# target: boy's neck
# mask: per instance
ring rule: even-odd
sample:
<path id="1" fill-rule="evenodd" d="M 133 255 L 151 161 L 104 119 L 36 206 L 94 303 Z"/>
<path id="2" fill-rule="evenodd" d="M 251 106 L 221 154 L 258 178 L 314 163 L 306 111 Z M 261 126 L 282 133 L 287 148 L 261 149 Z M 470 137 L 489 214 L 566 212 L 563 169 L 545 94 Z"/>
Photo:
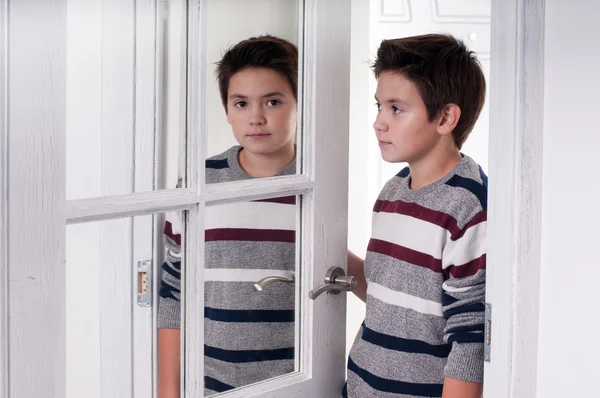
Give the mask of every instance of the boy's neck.
<path id="1" fill-rule="evenodd" d="M 439 180 L 449 173 L 462 159 L 459 149 L 452 145 L 451 147 L 445 147 L 435 148 L 423 157 L 415 161 L 409 163 L 410 171 L 410 189 L 417 190 L 425 187 Z"/>
<path id="2" fill-rule="evenodd" d="M 260 154 L 252 153 L 248 150 L 242 149 L 239 154 L 239 163 L 242 169 L 249 175 L 256 178 L 272 177 L 282 172 L 293 160 L 295 156 L 295 146 L 293 143 L 290 145 L 286 145 L 276 152 L 264 155 L 265 154 Z"/>

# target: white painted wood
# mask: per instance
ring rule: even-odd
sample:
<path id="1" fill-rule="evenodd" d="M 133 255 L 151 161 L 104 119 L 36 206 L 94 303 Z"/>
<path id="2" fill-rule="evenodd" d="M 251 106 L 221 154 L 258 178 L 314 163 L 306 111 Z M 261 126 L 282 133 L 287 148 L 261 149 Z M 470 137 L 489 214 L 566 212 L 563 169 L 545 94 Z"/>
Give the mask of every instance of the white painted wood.
<path id="1" fill-rule="evenodd" d="M 7 111 L 8 143 L 8 213 L 9 333 L 9 347 L 10 387 L 7 398 L 65 397 L 65 254 L 64 237 L 65 175 L 66 55 L 67 2 L 63 0 L 24 0 L 10 3 L 8 10 L 8 64 L 9 78 Z"/>
<path id="2" fill-rule="evenodd" d="M 492 0 L 492 48 L 490 134 L 490 169 L 488 239 L 489 243 L 486 300 L 492 304 L 492 341 L 491 362 L 485 365 L 484 396 L 489 397 L 532 397 L 536 396 L 537 376 L 537 327 L 538 323 L 540 258 L 543 108 L 544 2 L 519 0 Z"/>
<path id="3" fill-rule="evenodd" d="M 135 0 L 103 0 L 102 19 L 102 170 L 102 196 L 134 192 L 134 176 L 135 88 Z M 133 397 L 133 340 L 132 309 L 133 285 L 132 270 L 133 257 L 132 246 L 133 232 L 132 217 L 101 222 L 100 331 L 102 396 Z"/>
<path id="4" fill-rule="evenodd" d="M 0 2 L 0 396 L 8 397 L 9 364 L 8 351 L 8 236 L 8 155 L 7 95 L 8 83 L 7 67 L 8 59 L 7 35 L 8 31 L 8 1 L 4 0 Z"/>
<path id="5" fill-rule="evenodd" d="M 314 301 L 309 300 L 308 291 L 322 284 L 327 269 L 333 265 L 346 268 L 347 226 L 348 107 L 350 75 L 350 2 L 344 0 L 324 1 L 307 0 L 305 4 L 304 77 L 304 148 L 303 157 L 306 175 L 315 183 L 313 189 L 302 196 L 302 259 L 299 282 L 301 292 L 299 321 L 301 332 L 301 346 L 300 373 L 260 383 L 234 392 L 223 394 L 222 397 L 335 397 L 341 393 L 345 377 L 345 339 L 339 336 L 344 336 L 346 295 L 323 295 Z M 270 183 L 261 179 L 254 181 L 255 191 Z M 187 370 L 187 378 L 199 376 Z"/>
<path id="6" fill-rule="evenodd" d="M 205 255 L 204 228 L 205 203 L 200 200 L 197 206 L 186 212 L 185 234 L 182 243 L 182 252 L 185 256 L 182 262 L 181 273 L 185 283 L 181 285 L 182 324 L 180 342 L 181 361 L 180 398 L 195 398 L 204 396 L 204 312 L 197 309 L 204 309 L 204 276 L 203 267 Z M 207 0 L 192 0 L 188 2 L 187 27 L 188 34 L 187 47 L 187 64 L 188 68 L 187 81 L 187 142 L 185 185 L 191 191 L 202 195 L 205 189 L 206 129 L 206 109 L 205 105 L 206 91 L 206 75 L 203 70 L 206 63 L 206 50 Z"/>
<path id="7" fill-rule="evenodd" d="M 237 181 L 229 183 L 225 183 L 211 184 L 206 186 L 206 192 L 203 196 L 209 206 L 228 203 L 244 200 L 256 200 L 271 197 L 280 197 L 300 194 L 309 191 L 314 188 L 315 184 L 310 178 L 304 175 L 289 176 Z"/>
<path id="8" fill-rule="evenodd" d="M 72 224 L 102 220 L 120 218 L 127 216 L 135 216 L 152 214 L 163 211 L 168 211 L 192 208 L 200 201 L 199 195 L 187 189 L 171 189 L 152 192 L 144 192 L 132 194 L 118 195 L 110 195 L 88 199 L 83 199 L 68 201 L 66 211 L 66 220 L 68 224 Z"/>
<path id="9" fill-rule="evenodd" d="M 155 145 L 157 112 L 156 107 L 159 98 L 156 94 L 156 52 L 158 40 L 156 29 L 157 8 L 155 0 L 135 0 L 135 147 L 134 192 L 152 191 L 155 187 Z M 154 217 L 150 215 L 133 218 L 133 229 L 132 240 L 133 260 L 130 264 L 133 292 L 131 296 L 132 310 L 133 359 L 132 368 L 133 398 L 145 398 L 152 397 L 154 392 L 154 383 L 153 370 L 155 369 L 153 352 L 155 332 L 153 328 L 153 312 L 156 312 L 158 305 L 154 301 L 152 307 L 142 307 L 137 304 L 138 279 L 137 262 L 142 259 L 153 259 Z M 156 258 L 152 265 L 153 269 L 159 268 L 154 263 L 162 262 Z M 153 272 L 154 276 L 159 275 Z"/>
<path id="10" fill-rule="evenodd" d="M 188 15 L 187 26 L 188 30 L 187 53 L 188 78 L 187 83 L 187 133 L 186 140 L 187 146 L 186 157 L 186 164 L 185 187 L 202 194 L 205 188 L 205 167 L 207 134 L 206 130 L 207 126 L 206 101 L 206 74 L 204 70 L 206 63 L 207 0 L 191 0 L 188 6 Z"/>

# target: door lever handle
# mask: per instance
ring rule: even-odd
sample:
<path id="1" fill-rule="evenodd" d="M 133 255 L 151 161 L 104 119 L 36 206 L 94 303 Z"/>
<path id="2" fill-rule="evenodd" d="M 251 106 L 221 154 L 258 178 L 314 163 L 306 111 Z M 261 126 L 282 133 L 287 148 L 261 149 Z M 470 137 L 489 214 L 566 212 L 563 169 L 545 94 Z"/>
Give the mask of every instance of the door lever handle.
<path id="1" fill-rule="evenodd" d="M 328 270 L 324 279 L 324 284 L 309 292 L 309 298 L 314 300 L 324 292 L 328 292 L 330 294 L 337 294 L 342 291 L 351 291 L 355 289 L 358 283 L 357 279 L 352 276 L 346 276 L 344 271 L 342 268 L 333 266 Z"/>
<path id="2" fill-rule="evenodd" d="M 270 276 L 263 278 L 256 282 L 253 286 L 255 291 L 261 292 L 268 286 L 274 283 L 295 283 L 295 275 L 293 272 L 289 278 L 280 276 Z"/>

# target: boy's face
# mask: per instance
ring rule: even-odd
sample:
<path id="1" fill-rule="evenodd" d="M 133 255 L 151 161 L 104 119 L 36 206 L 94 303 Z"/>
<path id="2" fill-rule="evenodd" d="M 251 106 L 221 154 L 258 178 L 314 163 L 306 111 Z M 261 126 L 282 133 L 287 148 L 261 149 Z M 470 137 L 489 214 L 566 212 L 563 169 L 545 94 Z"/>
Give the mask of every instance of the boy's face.
<path id="1" fill-rule="evenodd" d="M 373 126 L 375 130 L 383 159 L 388 162 L 406 162 L 411 163 L 419 160 L 429 153 L 441 137 L 436 130 L 439 122 L 437 118 L 430 122 L 426 107 L 417 88 L 411 81 L 401 74 L 385 71 L 379 76 L 375 96 L 378 108 L 378 114 Z"/>
<path id="2" fill-rule="evenodd" d="M 267 155 L 276 155 L 285 151 L 288 145 L 293 145 L 297 124 L 297 104 L 290 85 L 285 76 L 271 69 L 265 68 L 247 68 L 233 75 L 229 82 L 227 104 L 227 120 L 231 125 L 235 138 L 244 149 L 254 154 Z"/>

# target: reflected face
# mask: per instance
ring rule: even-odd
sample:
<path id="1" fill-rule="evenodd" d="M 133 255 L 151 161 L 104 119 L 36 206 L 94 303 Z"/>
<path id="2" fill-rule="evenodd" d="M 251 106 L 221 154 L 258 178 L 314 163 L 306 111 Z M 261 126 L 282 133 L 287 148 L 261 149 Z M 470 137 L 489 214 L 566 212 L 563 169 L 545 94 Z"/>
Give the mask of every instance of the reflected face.
<path id="1" fill-rule="evenodd" d="M 254 154 L 265 155 L 274 155 L 284 152 L 293 145 L 297 124 L 297 103 L 290 84 L 284 75 L 271 69 L 265 68 L 247 68 L 233 75 L 229 82 L 227 104 L 227 119 L 232 128 L 235 138 L 244 149 Z"/>
<path id="2" fill-rule="evenodd" d="M 378 113 L 374 126 L 383 159 L 388 162 L 412 162 L 419 159 L 431 150 L 442 137 L 437 131 L 438 117 L 430 122 L 426 107 L 417 88 L 412 81 L 400 74 L 388 71 L 381 73 L 378 79 L 375 97 L 377 102 Z"/>

